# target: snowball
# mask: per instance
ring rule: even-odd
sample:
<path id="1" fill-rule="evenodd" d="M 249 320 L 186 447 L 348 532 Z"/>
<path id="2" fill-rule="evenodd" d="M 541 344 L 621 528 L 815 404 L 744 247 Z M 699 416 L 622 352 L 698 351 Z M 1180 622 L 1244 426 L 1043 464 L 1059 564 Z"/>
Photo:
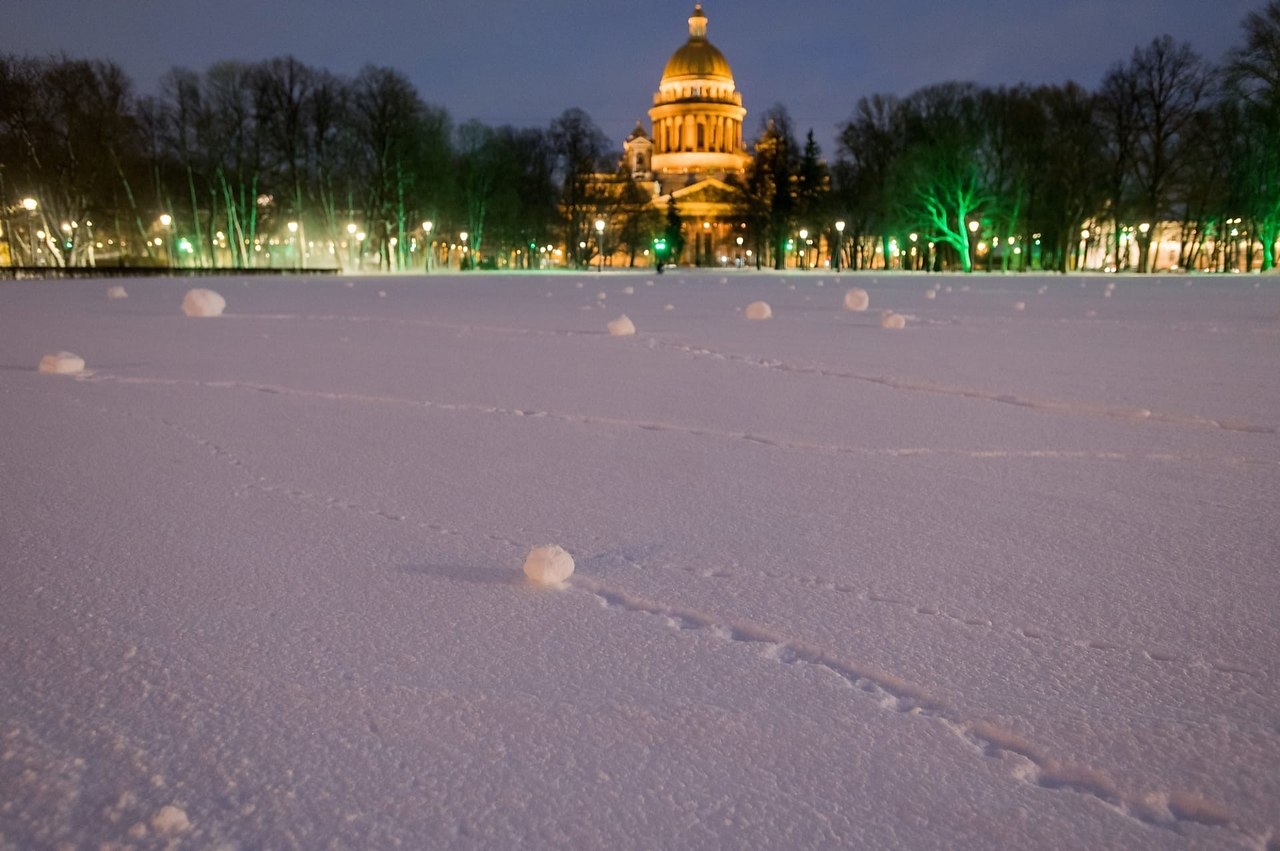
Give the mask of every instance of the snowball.
<path id="1" fill-rule="evenodd" d="M 1111 298 L 1113 294 L 1113 289 L 1106 289 L 1103 294 L 1105 298 Z"/>
<path id="2" fill-rule="evenodd" d="M 581 281 L 576 283 L 576 288 L 581 289 L 582 289 L 584 285 Z"/>
<path id="3" fill-rule="evenodd" d="M 925 296 L 927 300 L 935 300 L 937 296 L 937 291 L 932 289 L 926 290 Z"/>
<path id="4" fill-rule="evenodd" d="M 624 313 L 616 319 L 607 323 L 608 332 L 612 336 L 630 336 L 636 334 L 636 329 L 634 323 Z"/>
<path id="5" fill-rule="evenodd" d="M 746 318 L 750 320 L 766 320 L 772 318 L 772 310 L 768 303 L 761 301 L 756 301 L 748 305 L 746 309 Z"/>
<path id="6" fill-rule="evenodd" d="M 728 283 L 728 278 L 726 277 L 721 277 L 719 282 L 722 286 Z"/>
<path id="7" fill-rule="evenodd" d="M 664 311 L 674 311 L 674 305 L 670 304 L 666 304 L 665 306 L 664 304 Z"/>
<path id="8" fill-rule="evenodd" d="M 43 373 L 64 374 L 74 374 L 82 372 L 85 368 L 85 362 L 83 358 L 73 353 L 65 351 L 61 351 L 56 353 L 44 355 L 39 362 L 38 371 Z"/>
<path id="9" fill-rule="evenodd" d="M 1037 292 L 1039 295 L 1043 295 L 1047 292 L 1048 286 L 1042 286 L 1038 288 Z"/>
<path id="10" fill-rule="evenodd" d="M 524 572 L 528 579 L 535 583 L 545 585 L 559 585 L 571 576 L 575 567 L 573 557 L 559 545 L 546 545 L 533 548 L 527 556 L 523 566 Z"/>
<path id="11" fill-rule="evenodd" d="M 864 289 L 855 287 L 848 290 L 845 295 L 843 302 L 845 310 L 859 312 L 866 311 L 869 306 L 869 295 Z"/>
<path id="12" fill-rule="evenodd" d="M 632 286 L 628 286 L 623 289 L 623 294 L 632 295 L 634 294 L 634 289 Z"/>
<path id="13" fill-rule="evenodd" d="M 184 314 L 189 317 L 215 317 L 222 314 L 226 306 L 225 299 L 218 293 L 210 289 L 196 288 L 188 291 L 184 297 L 181 308 Z"/>
<path id="14" fill-rule="evenodd" d="M 607 293 L 602 291 L 597 293 L 597 300 L 603 300 L 607 299 Z"/>
<path id="15" fill-rule="evenodd" d="M 345 283 L 345 287 L 350 288 L 354 288 L 356 282 L 352 281 L 348 281 L 346 282 Z"/>
<path id="16" fill-rule="evenodd" d="M 1013 309 L 1019 312 L 1025 311 L 1026 307 L 1026 303 L 1023 301 L 1014 302 Z"/>
<path id="17" fill-rule="evenodd" d="M 122 286 L 118 285 L 109 287 L 106 294 L 108 299 L 123 299 L 128 297 L 126 289 Z"/>
<path id="18" fill-rule="evenodd" d="M 1085 315 L 1089 318 L 1094 318 L 1098 316 L 1097 310 L 1088 310 Z"/>
<path id="19" fill-rule="evenodd" d="M 380 290 L 378 293 L 378 297 L 381 298 L 385 298 L 387 294 L 385 290 Z"/>
<path id="20" fill-rule="evenodd" d="M 944 292 L 949 294 L 953 291 L 951 286 L 948 285 L 944 287 Z"/>
<path id="21" fill-rule="evenodd" d="M 972 288 L 968 285 L 963 285 L 961 288 L 961 292 L 969 292 Z"/>
<path id="22" fill-rule="evenodd" d="M 902 315 L 891 312 L 887 312 L 881 319 L 881 327 L 884 329 L 901 329 L 905 328 L 905 319 Z"/>
<path id="23" fill-rule="evenodd" d="M 820 280 L 818 281 L 817 282 L 817 287 L 824 287 L 824 281 Z"/>
<path id="24" fill-rule="evenodd" d="M 654 281 L 652 280 L 647 280 L 645 285 L 649 287 L 655 286 L 654 285 Z"/>
<path id="25" fill-rule="evenodd" d="M 161 836 L 175 836 L 188 830 L 192 826 L 184 810 L 174 805 L 165 805 L 151 819 L 151 829 Z"/>

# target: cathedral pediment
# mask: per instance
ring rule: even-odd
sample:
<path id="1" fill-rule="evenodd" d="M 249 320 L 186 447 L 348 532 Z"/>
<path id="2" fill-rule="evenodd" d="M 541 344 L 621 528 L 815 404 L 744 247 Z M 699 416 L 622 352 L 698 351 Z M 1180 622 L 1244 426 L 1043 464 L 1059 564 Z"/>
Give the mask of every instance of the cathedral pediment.
<path id="1" fill-rule="evenodd" d="M 731 204 L 739 202 L 742 198 L 741 191 L 719 179 L 713 178 L 705 178 L 693 184 L 674 191 L 670 195 L 680 204 Z"/>

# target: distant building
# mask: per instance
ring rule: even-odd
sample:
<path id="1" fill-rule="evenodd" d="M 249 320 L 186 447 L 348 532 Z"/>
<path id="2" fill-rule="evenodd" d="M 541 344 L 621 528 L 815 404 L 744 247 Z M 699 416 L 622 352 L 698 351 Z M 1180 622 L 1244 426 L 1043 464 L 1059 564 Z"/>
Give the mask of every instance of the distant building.
<path id="1" fill-rule="evenodd" d="M 680 264 L 709 266 L 730 265 L 746 258 L 737 238 L 742 235 L 740 192 L 726 180 L 743 178 L 752 159 L 744 144 L 743 123 L 746 114 L 727 59 L 707 38 L 708 19 L 699 3 L 688 20 L 689 38 L 668 60 L 648 114 L 652 130 L 648 134 L 640 122 L 624 142 L 623 165 L 632 178 L 651 193 L 653 206 L 665 215 L 672 198 L 684 223 L 685 249 Z"/>

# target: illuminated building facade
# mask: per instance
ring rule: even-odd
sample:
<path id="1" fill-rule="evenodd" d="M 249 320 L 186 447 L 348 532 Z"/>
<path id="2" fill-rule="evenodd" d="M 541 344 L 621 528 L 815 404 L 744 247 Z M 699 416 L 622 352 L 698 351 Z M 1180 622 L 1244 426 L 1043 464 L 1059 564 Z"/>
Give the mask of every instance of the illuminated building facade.
<path id="1" fill-rule="evenodd" d="M 665 214 L 672 198 L 684 223 L 686 248 L 678 263 L 701 265 L 722 265 L 744 258 L 736 238 L 741 234 L 740 216 L 741 193 L 726 180 L 741 179 L 752 159 L 744 144 L 743 123 L 746 114 L 727 59 L 707 38 L 708 19 L 699 3 L 688 20 L 689 38 L 668 60 L 648 114 L 652 130 L 647 134 L 640 123 L 624 143 L 623 160 L 633 179 L 653 193 L 653 204 Z"/>

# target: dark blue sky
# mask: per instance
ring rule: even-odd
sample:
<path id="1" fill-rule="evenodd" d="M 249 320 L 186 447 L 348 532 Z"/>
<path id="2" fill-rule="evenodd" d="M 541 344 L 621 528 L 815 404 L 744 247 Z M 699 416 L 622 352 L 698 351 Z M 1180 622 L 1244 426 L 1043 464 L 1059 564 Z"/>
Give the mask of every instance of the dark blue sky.
<path id="1" fill-rule="evenodd" d="M 251 60 L 289 54 L 339 73 L 353 74 L 368 62 L 392 66 L 408 74 L 426 101 L 447 107 L 457 122 L 476 117 L 491 124 L 542 125 L 569 106 L 582 107 L 618 142 L 645 114 L 667 58 L 685 40 L 692 0 L 656 0 L 640 3 L 617 0 L 378 0 L 336 3 L 329 0 L 167 0 L 8 0 L 0 17 L 0 52 L 113 59 L 126 69 L 142 92 L 154 91 L 161 76 L 174 64 L 201 70 L 219 59 Z M 709 38 L 727 55 L 749 112 L 748 129 L 754 132 L 761 112 L 776 102 L 786 105 L 801 131 L 811 125 L 829 154 L 836 124 L 849 116 L 859 96 L 880 92 L 904 94 L 929 83 L 960 79 L 995 84 L 1077 81 L 1092 88 L 1114 61 L 1127 59 L 1134 47 L 1167 32 L 1215 60 L 1239 40 L 1240 20 L 1264 0 L 990 0 L 962 2 L 819 0 L 796 4 L 748 0 L 708 0 Z"/>

